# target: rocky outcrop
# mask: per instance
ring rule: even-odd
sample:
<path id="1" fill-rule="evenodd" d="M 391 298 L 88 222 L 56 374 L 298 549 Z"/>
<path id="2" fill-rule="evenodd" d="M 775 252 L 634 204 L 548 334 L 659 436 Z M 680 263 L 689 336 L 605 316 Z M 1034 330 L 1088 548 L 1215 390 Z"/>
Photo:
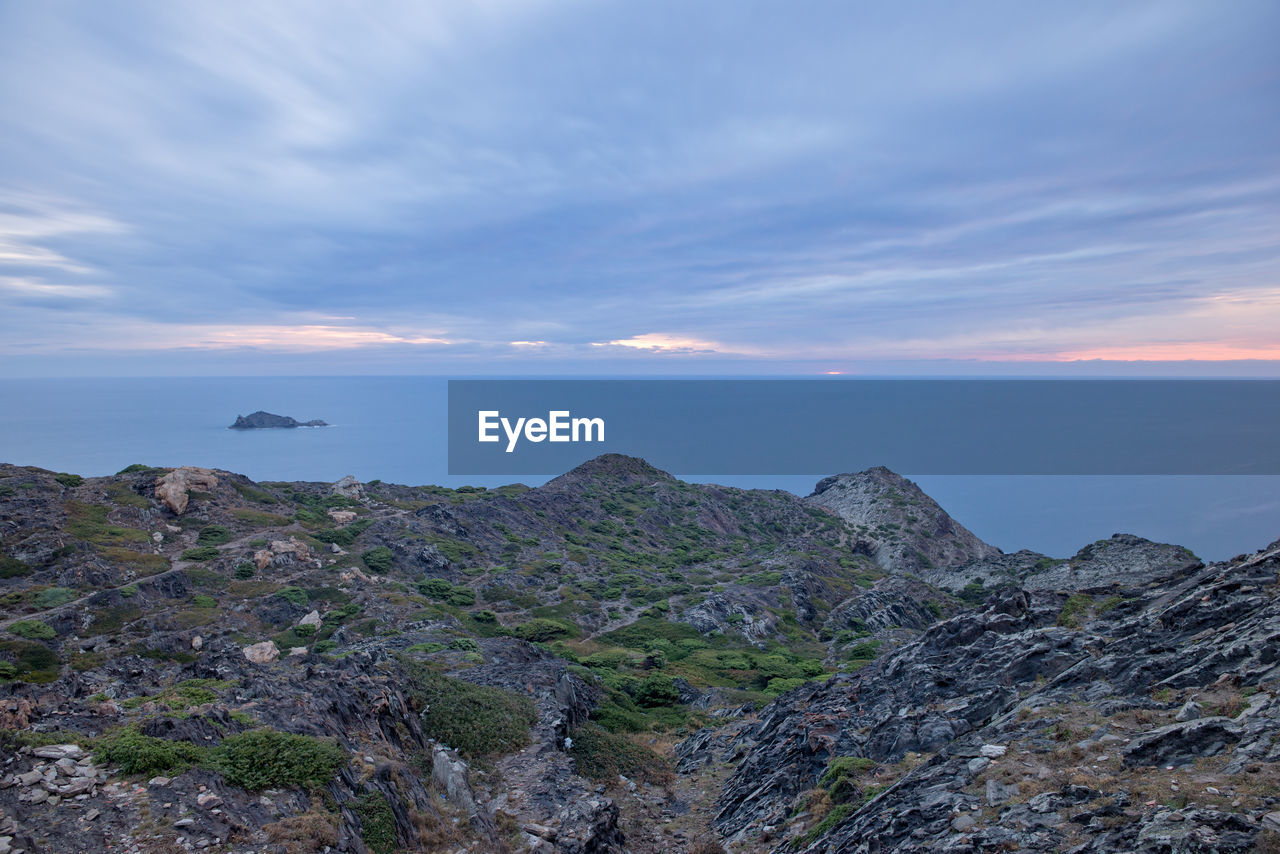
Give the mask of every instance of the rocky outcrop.
<path id="1" fill-rule="evenodd" d="M 956 567 L 937 567 L 920 572 L 921 578 L 940 588 L 955 592 L 974 586 L 989 590 L 1013 586 L 1031 590 L 1061 591 L 1071 593 L 1138 595 L 1149 587 L 1185 577 L 1203 567 L 1203 563 L 1187 549 L 1181 546 L 1158 543 L 1129 534 L 1117 533 L 1110 538 L 1090 544 L 1069 559 L 1057 559 L 1026 550 L 1010 554 L 990 555 Z"/>
<path id="2" fill-rule="evenodd" d="M 194 467 L 179 467 L 157 478 L 155 482 L 155 497 L 177 515 L 182 515 L 188 506 L 190 491 L 210 492 L 218 486 L 218 479 L 215 473 L 210 469 Z"/>
<path id="3" fill-rule="evenodd" d="M 330 490 L 331 494 L 355 500 L 362 500 L 365 496 L 364 488 L 363 484 L 351 475 L 347 475 L 331 485 Z"/>
<path id="4" fill-rule="evenodd" d="M 966 613 L 930 628 L 917 640 L 864 670 L 783 696 L 727 745 L 701 735 L 689 743 L 726 761 L 736 752 L 744 755 L 720 797 L 717 825 L 731 840 L 747 839 L 753 828 L 776 826 L 836 756 L 852 756 L 888 764 L 910 749 L 929 756 L 798 850 L 811 853 L 1011 849 L 1041 851 L 1066 850 L 1067 838 L 1086 840 L 1072 851 L 1247 851 L 1258 841 L 1263 814 L 1232 811 L 1233 775 L 1248 767 L 1258 776 L 1280 773 L 1280 705 L 1267 690 L 1249 695 L 1236 686 L 1274 685 L 1280 678 L 1280 599 L 1267 592 L 1276 589 L 1280 549 L 1185 576 L 1179 567 L 1148 592 L 1144 607 L 1076 630 L 1057 626 L 1049 594 L 1013 590 L 993 597 L 982 614 Z M 1176 721 L 1181 695 L 1199 696 L 1230 713 Z M 1075 709 L 1088 710 L 1098 724 L 1082 742 L 1061 744 L 1061 734 L 1078 732 L 1065 723 Z M 1175 799 L 1188 790 L 1197 803 L 1169 809 L 1153 791 Z M 1094 781 L 1043 790 L 1045 782 L 1069 777 Z M 1194 762 L 1199 776 L 1178 776 Z M 1217 776 L 1211 776 L 1205 761 L 1219 762 Z"/>
<path id="5" fill-rule="evenodd" d="M 809 504 L 826 509 L 853 525 L 858 535 L 857 547 L 867 551 L 881 567 L 889 571 L 917 573 L 933 568 L 960 565 L 982 557 L 999 554 L 999 550 L 985 543 L 953 519 L 914 483 L 883 467 L 877 467 L 859 473 L 836 475 L 819 481 L 813 493 L 804 500 Z"/>
<path id="6" fill-rule="evenodd" d="M 247 416 L 239 415 L 234 423 L 230 425 L 230 429 L 261 429 L 311 427 L 320 427 L 329 426 L 322 420 L 313 420 L 301 422 L 291 417 L 278 415 L 259 410 Z"/>

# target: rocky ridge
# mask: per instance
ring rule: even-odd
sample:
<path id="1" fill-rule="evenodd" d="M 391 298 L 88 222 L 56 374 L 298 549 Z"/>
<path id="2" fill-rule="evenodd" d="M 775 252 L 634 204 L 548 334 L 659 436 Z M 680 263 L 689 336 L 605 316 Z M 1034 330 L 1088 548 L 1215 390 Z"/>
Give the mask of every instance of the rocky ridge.
<path id="1" fill-rule="evenodd" d="M 0 851 L 91 850 L 396 851 L 666 852 L 1024 850 L 1244 851 L 1275 844 L 1280 722 L 1278 545 L 1208 567 L 1182 549 L 1120 534 L 1061 561 L 1025 551 L 1005 556 L 971 535 L 908 481 L 882 469 L 824 480 L 811 497 L 683 483 L 635 458 L 604 456 L 537 488 L 449 489 L 374 483 L 255 483 L 225 470 L 131 468 L 105 479 L 0 465 L 0 745 Z"/>

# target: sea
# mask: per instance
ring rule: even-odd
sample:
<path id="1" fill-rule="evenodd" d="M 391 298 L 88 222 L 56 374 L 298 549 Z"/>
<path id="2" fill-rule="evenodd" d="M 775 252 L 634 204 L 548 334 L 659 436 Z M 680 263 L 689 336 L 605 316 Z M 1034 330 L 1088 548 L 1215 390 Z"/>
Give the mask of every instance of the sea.
<path id="1" fill-rule="evenodd" d="M 0 461 L 90 476 L 110 475 L 136 462 L 155 466 L 195 465 L 230 470 L 260 481 L 334 481 L 345 475 L 411 485 L 500 486 L 513 478 L 449 476 L 446 449 L 447 380 L 437 376 L 342 377 L 261 377 L 0 379 Z M 1184 545 L 1209 562 L 1253 551 L 1280 538 L 1280 476 L 931 476 L 902 471 L 980 538 L 1009 552 L 1025 548 L 1064 558 L 1091 542 L 1121 532 Z M 803 496 L 813 491 L 814 476 L 738 476 L 685 478 L 745 488 L 783 489 Z M 230 430 L 236 416 L 258 410 L 328 422 L 329 427 L 282 430 Z M 534 487 L 560 472 L 517 479 Z"/>

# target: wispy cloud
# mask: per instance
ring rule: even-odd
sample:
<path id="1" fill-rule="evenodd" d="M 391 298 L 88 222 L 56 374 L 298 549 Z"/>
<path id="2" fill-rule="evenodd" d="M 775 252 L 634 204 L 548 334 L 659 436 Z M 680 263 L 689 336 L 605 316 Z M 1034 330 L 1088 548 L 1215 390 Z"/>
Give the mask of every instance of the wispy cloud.
<path id="1" fill-rule="evenodd" d="M 592 347 L 616 347 L 658 353 L 678 353 L 685 354 L 708 353 L 740 353 L 745 351 L 731 349 L 720 343 L 682 335 L 663 333 L 645 333 L 627 338 L 601 342 L 592 342 Z"/>
<path id="2" fill-rule="evenodd" d="M 832 2 L 743 9 L 730 1 L 604 5 L 557 0 L 491 0 L 462 4 L 380 3 L 370 8 L 301 2 L 91 5 L 70 16 L 53 4 L 10 4 L 0 35 L 0 199 L 0 350 L 7 355 L 122 352 L 203 354 L 210 371 L 236 353 L 293 352 L 321 369 L 359 354 L 433 354 L 435 366 L 488 363 L 533 370 L 610 364 L 755 364 L 808 359 L 836 371 L 866 359 L 1268 358 L 1280 319 L 1280 153 L 1280 64 L 1273 45 L 1280 9 L 1264 0 L 1236 4 L 1231 15 L 1191 2 L 893 7 Z"/>

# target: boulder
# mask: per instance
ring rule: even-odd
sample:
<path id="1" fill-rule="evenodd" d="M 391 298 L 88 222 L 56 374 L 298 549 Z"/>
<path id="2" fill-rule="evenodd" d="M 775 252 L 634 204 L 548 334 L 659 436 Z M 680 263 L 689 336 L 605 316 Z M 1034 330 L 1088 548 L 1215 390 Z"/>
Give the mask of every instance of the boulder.
<path id="1" fill-rule="evenodd" d="M 341 525 L 345 525 L 351 523 L 357 518 L 357 514 L 353 511 L 334 508 L 330 508 L 327 512 L 328 517 L 336 524 Z"/>
<path id="2" fill-rule="evenodd" d="M 256 664 L 264 664 L 276 661 L 280 655 L 280 651 L 273 641 L 265 641 L 244 647 L 242 651 L 247 660 Z"/>
<path id="3" fill-rule="evenodd" d="M 190 490 L 211 491 L 218 485 L 218 478 L 211 469 L 192 467 L 179 467 L 158 478 L 155 485 L 155 497 L 177 515 L 181 515 L 188 506 Z"/>

